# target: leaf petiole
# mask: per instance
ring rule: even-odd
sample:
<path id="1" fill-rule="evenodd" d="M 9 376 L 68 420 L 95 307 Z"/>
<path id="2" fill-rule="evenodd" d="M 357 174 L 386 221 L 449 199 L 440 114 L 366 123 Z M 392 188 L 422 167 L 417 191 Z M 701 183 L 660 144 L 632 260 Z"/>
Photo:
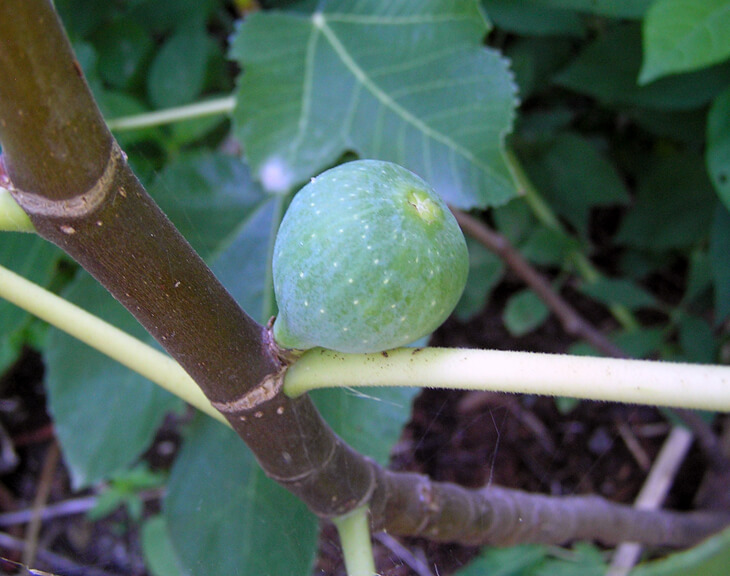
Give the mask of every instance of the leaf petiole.
<path id="1" fill-rule="evenodd" d="M 356 509 L 346 515 L 333 519 L 339 535 L 343 552 L 348 576 L 377 576 L 375 569 L 372 547 L 367 506 Z"/>
<path id="2" fill-rule="evenodd" d="M 564 396 L 586 399 L 723 411 L 730 411 L 730 367 L 722 366 L 509 351 L 443 348 L 403 348 L 373 354 L 347 354 L 316 348 L 306 352 L 288 370 L 285 377 L 284 390 L 292 398 L 315 388 L 374 386 L 418 386 L 436 388 L 501 391 L 505 392 Z"/>
<path id="3" fill-rule="evenodd" d="M 28 216 L 15 201 L 7 189 L 0 187 L 0 231 L 21 232 L 34 232 L 35 229 Z"/>
<path id="4" fill-rule="evenodd" d="M 131 369 L 174 394 L 203 412 L 220 421 L 226 423 L 224 417 L 213 407 L 197 385 L 176 361 L 165 354 L 94 315 L 5 268 L 0 265 L 0 296 L 5 299 L 51 324 Z"/>
<path id="5" fill-rule="evenodd" d="M 229 96 L 183 106 L 108 120 L 107 124 L 110 130 L 117 131 L 126 131 L 163 125 L 208 116 L 224 114 L 230 114 L 235 106 L 235 96 Z"/>

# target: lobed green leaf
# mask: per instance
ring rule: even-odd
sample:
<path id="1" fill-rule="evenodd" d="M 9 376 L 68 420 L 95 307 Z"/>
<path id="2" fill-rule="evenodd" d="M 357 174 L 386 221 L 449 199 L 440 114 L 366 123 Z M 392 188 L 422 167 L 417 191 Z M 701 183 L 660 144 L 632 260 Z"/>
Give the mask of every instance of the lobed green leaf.
<path id="1" fill-rule="evenodd" d="M 450 204 L 463 208 L 501 204 L 516 194 L 504 155 L 503 140 L 511 127 L 516 100 L 514 84 L 506 62 L 498 53 L 482 46 L 488 27 L 476 1 L 370 2 L 323 2 L 319 10 L 310 15 L 277 13 L 257 14 L 247 20 L 234 40 L 231 54 L 243 67 L 234 119 L 254 172 L 268 190 L 284 192 L 326 168 L 349 150 L 366 157 L 394 161 L 425 178 Z"/>

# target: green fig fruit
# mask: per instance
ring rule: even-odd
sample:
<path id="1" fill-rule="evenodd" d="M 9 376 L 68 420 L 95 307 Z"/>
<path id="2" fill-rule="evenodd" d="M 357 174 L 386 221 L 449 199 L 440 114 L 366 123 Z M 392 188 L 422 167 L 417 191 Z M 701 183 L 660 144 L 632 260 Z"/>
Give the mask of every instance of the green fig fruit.
<path id="1" fill-rule="evenodd" d="M 340 165 L 316 177 L 296 194 L 281 223 L 273 252 L 273 283 L 279 311 L 273 327 L 274 338 L 281 347 L 295 349 L 326 348 L 342 352 L 378 352 L 406 345 L 434 331 L 450 314 L 461 296 L 468 275 L 468 251 L 458 224 L 446 205 L 427 183 L 411 172 L 393 163 L 371 160 L 359 160 Z"/>

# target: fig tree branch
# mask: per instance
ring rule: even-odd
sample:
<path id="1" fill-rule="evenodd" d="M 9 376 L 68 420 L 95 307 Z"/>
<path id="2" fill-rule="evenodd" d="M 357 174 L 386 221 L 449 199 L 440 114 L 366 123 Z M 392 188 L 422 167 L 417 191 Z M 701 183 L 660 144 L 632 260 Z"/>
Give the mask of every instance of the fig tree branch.
<path id="1" fill-rule="evenodd" d="M 590 344 L 597 350 L 611 357 L 622 358 L 627 356 L 622 350 L 611 342 L 588 322 L 554 290 L 550 284 L 508 241 L 505 237 L 490 229 L 475 217 L 460 211 L 454 210 L 455 217 L 466 234 L 470 235 L 501 258 L 543 301 L 559 320 L 567 334 L 584 340 Z"/>
<path id="2" fill-rule="evenodd" d="M 420 475 L 382 471 L 385 476 L 378 482 L 383 488 L 375 493 L 371 505 L 371 512 L 376 519 L 375 530 L 385 526 L 391 534 L 417 534 L 436 541 L 448 542 L 457 540 L 465 544 L 503 546 L 524 543 L 562 544 L 579 539 L 596 540 L 610 546 L 625 541 L 639 541 L 648 545 L 684 546 L 690 541 L 695 543 L 730 523 L 730 513 L 710 512 L 679 513 L 663 511 L 644 511 L 612 503 L 598 496 L 579 496 L 559 497 L 527 493 L 495 486 L 472 490 L 448 483 L 438 483 Z M 421 495 L 414 501 L 413 483 L 418 485 L 415 494 Z"/>

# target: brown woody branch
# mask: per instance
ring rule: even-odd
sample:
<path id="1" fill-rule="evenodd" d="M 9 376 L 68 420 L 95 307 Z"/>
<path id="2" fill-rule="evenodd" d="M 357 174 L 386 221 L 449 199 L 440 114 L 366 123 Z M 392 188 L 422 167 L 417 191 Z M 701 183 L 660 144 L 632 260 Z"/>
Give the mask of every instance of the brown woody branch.
<path id="1" fill-rule="evenodd" d="M 650 545 L 675 546 L 692 545 L 730 523 L 730 513 L 643 511 L 629 506 L 612 503 L 598 496 L 577 496 L 559 497 L 536 494 L 494 486 L 473 491 L 450 483 L 438 483 L 420 475 L 382 471 L 380 482 L 385 497 L 380 500 L 378 492 L 373 499 L 372 508 L 376 526 L 394 534 L 419 535 L 440 542 L 456 541 L 467 544 L 504 546 L 525 543 L 561 544 L 576 540 L 596 540 L 611 547 L 627 540 Z"/>
<path id="2" fill-rule="evenodd" d="M 611 342 L 588 322 L 554 290 L 550 283 L 519 253 L 505 237 L 491 229 L 478 219 L 466 213 L 457 210 L 453 210 L 455 216 L 464 232 L 473 237 L 488 249 L 500 257 L 541 299 L 559 320 L 567 334 L 581 339 L 592 345 L 595 349 L 611 357 L 626 358 L 625 352 Z"/>

